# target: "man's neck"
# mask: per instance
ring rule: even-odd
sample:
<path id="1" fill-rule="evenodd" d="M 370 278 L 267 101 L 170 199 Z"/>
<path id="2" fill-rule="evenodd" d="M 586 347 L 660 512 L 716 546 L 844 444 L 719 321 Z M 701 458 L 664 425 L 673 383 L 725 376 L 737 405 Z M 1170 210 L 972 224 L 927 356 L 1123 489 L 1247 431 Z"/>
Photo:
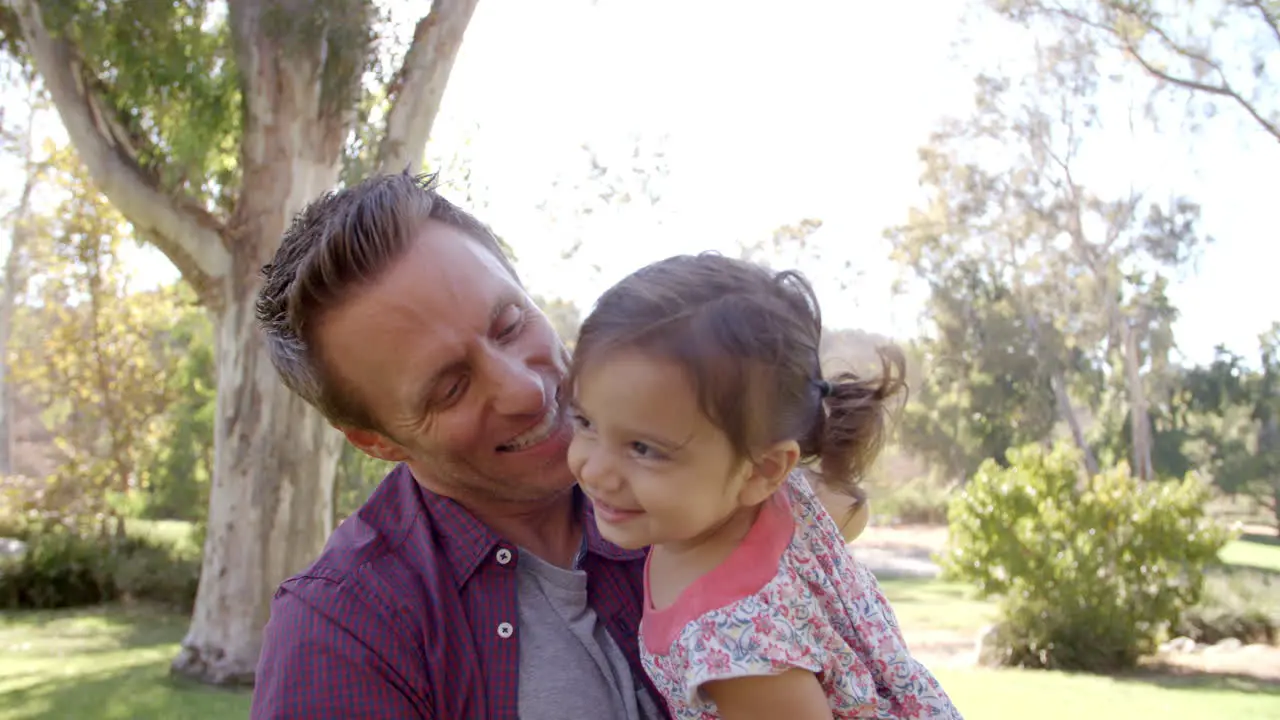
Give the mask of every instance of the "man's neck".
<path id="1" fill-rule="evenodd" d="M 547 562 L 563 568 L 572 567 L 581 547 L 583 532 L 580 514 L 572 487 L 543 502 L 527 504 L 471 509 L 475 517 L 499 535 Z"/>

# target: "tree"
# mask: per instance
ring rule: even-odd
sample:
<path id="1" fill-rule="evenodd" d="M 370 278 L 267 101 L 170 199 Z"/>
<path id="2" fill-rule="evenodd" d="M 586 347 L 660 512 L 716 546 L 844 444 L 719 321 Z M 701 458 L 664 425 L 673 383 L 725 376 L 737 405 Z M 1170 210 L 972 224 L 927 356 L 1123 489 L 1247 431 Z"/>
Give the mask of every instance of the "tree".
<path id="1" fill-rule="evenodd" d="M 145 517 L 191 521 L 205 525 L 214 461 L 214 426 L 216 415 L 216 372 L 212 325 L 206 313 L 196 305 L 194 295 L 186 284 L 180 281 L 176 286 L 162 290 L 177 299 L 176 315 L 157 341 L 174 363 L 168 370 L 171 400 L 162 417 L 162 437 L 147 473 L 146 499 L 142 511 Z"/>
<path id="2" fill-rule="evenodd" d="M 1085 140 L 1101 121 L 1096 104 L 1096 72 L 1086 47 L 1068 42 L 1042 49 L 1034 72 L 1021 79 L 979 75 L 973 117 L 946 121 L 921 151 L 928 201 L 911 212 L 905 225 L 887 231 L 900 262 L 928 285 L 936 298 L 966 285 L 957 279 L 977 276 L 985 286 L 1008 293 L 1044 377 L 1048 379 L 1060 419 L 1069 427 L 1091 475 L 1098 468 L 1068 393 L 1072 382 L 1094 377 L 1109 365 L 1123 373 L 1133 433 L 1133 469 L 1143 479 L 1154 476 L 1144 373 L 1169 348 L 1152 331 L 1153 323 L 1171 308 L 1154 308 L 1147 287 L 1162 287 L 1164 273 L 1185 263 L 1204 240 L 1195 233 L 1199 207 L 1183 198 L 1145 204 L 1140 192 L 1110 198 L 1089 191 L 1077 177 L 1078 161 Z"/>
<path id="3" fill-rule="evenodd" d="M 950 479 L 968 478 L 987 457 L 1003 465 L 1010 448 L 1045 439 L 1053 428 L 1056 410 L 1049 376 L 1043 359 L 1047 352 L 1017 306 L 1019 299 L 997 278 L 983 275 L 981 268 L 973 265 L 958 267 L 955 276 L 943 278 L 932 288 L 927 305 L 933 323 L 932 334 L 918 341 L 928 369 L 903 418 L 903 446 L 944 471 Z"/>
<path id="4" fill-rule="evenodd" d="M 661 202 L 665 182 L 669 176 L 666 136 L 649 137 L 634 133 L 628 140 L 629 150 L 610 148 L 606 151 L 585 143 L 581 146 L 584 164 L 581 172 L 575 171 L 568 177 L 553 180 L 547 197 L 537 207 L 547 218 L 549 227 L 563 226 L 561 233 L 570 240 L 560 254 L 563 260 L 581 259 L 584 249 L 584 238 L 590 236 L 590 226 L 594 220 L 608 214 L 612 220 L 624 214 L 628 217 L 641 218 Z M 587 262 L 598 273 L 599 265 L 587 258 Z"/>
<path id="5" fill-rule="evenodd" d="M 557 334 L 572 352 L 582 322 L 581 313 L 575 304 L 568 300 L 561 298 L 548 298 L 540 296 L 535 296 L 534 300 L 543 313 L 547 316 Z"/>
<path id="6" fill-rule="evenodd" d="M 39 106 L 34 93 L 29 93 L 26 122 L 18 132 L 19 138 L 10 137 L 6 128 L 4 140 L 6 145 L 18 145 L 15 149 L 22 159 L 24 179 L 17 203 L 5 219 L 10 239 L 9 248 L 4 260 L 0 290 L 0 393 L 0 476 L 10 474 L 12 464 L 12 395 L 9 382 L 9 348 L 16 302 L 25 287 L 24 254 L 30 230 L 31 202 L 34 189 L 38 183 L 43 166 L 36 158 L 35 121 Z"/>
<path id="7" fill-rule="evenodd" d="M 1063 36 L 1087 36 L 1098 41 L 1098 47 L 1108 47 L 1123 55 L 1164 86 L 1185 91 L 1192 95 L 1229 103 L 1245 113 L 1261 129 L 1280 142 L 1280 104 L 1275 103 L 1280 89 L 1280 73 L 1273 59 L 1280 50 L 1280 4 L 1273 0 L 1212 0 L 1198 3 L 1191 0 L 991 0 L 991 5 L 1008 17 L 1033 27 L 1041 20 L 1055 26 Z"/>
<path id="8" fill-rule="evenodd" d="M 395 29 L 371 0 L 231 0 L 226 2 L 135 0 L 101 3 L 66 0 L 5 0 L 3 45 L 32 65 L 94 182 L 137 232 L 170 259 L 215 319 L 217 358 L 217 409 L 214 469 L 201 581 L 190 627 L 173 671 L 217 684 L 251 682 L 273 588 L 315 556 L 331 529 L 334 476 L 343 439 L 320 415 L 287 390 L 273 372 L 253 318 L 260 267 L 270 259 L 287 224 L 304 203 L 339 184 L 344 167 L 353 172 L 417 170 L 456 55 L 477 0 L 436 0 L 415 26 L 405 48 L 390 40 Z"/>
<path id="9" fill-rule="evenodd" d="M 1185 452 L 1224 492 L 1250 497 L 1270 513 L 1280 535 L 1280 323 L 1276 323 L 1259 337 L 1258 368 L 1249 369 L 1242 358 L 1219 347 L 1213 361 L 1207 365 L 1189 369 L 1183 376 L 1179 389 L 1192 416 Z"/>
<path id="10" fill-rule="evenodd" d="M 30 304 L 39 330 L 29 329 L 24 335 L 32 340 L 15 355 L 14 378 L 46 408 L 46 423 L 54 430 L 62 461 L 54 479 L 62 495 L 73 498 L 79 519 L 97 518 L 98 531 L 124 535 L 122 503 L 136 496 L 145 484 L 144 473 L 159 442 L 160 419 L 171 399 L 168 371 L 176 362 L 177 349 L 155 341 L 158 334 L 172 319 L 173 294 L 163 291 L 133 293 L 119 258 L 123 244 L 130 242 L 127 223 L 94 188 L 74 156 L 62 151 L 51 158 L 53 182 L 67 194 L 52 214 L 41 219 L 29 242 L 46 244 L 31 272 Z"/>

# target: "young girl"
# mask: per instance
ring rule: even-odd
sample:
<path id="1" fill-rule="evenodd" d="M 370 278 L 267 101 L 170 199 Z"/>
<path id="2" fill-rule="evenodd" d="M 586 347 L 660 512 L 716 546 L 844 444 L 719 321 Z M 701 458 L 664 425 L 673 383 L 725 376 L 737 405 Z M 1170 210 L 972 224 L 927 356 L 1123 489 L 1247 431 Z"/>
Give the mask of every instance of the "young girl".
<path id="1" fill-rule="evenodd" d="M 871 573 L 849 555 L 834 521 L 821 505 L 803 472 L 811 472 L 827 487 L 857 495 L 859 478 L 878 452 L 887 404 L 903 387 L 901 354 L 882 353 L 884 375 L 874 380 L 846 374 L 829 381 L 822 378 L 818 352 L 822 325 L 817 301 L 808 283 L 795 272 L 773 273 L 750 263 L 708 254 L 669 258 L 638 271 L 605 293 L 580 329 L 571 376 L 576 432 L 569 451 L 569 465 L 590 500 L 603 537 L 624 548 L 649 548 L 640 641 L 644 666 L 677 719 L 961 718 L 937 680 L 909 654 L 893 612 Z"/>

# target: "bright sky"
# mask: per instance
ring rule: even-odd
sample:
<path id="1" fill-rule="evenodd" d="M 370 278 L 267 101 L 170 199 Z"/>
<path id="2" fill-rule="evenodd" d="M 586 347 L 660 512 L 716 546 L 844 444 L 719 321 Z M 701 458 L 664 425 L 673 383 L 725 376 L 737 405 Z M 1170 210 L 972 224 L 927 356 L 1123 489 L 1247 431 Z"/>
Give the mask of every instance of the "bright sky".
<path id="1" fill-rule="evenodd" d="M 884 228 L 902 221 L 919 192 L 916 150 L 942 115 L 962 112 L 972 96 L 972 69 L 952 57 L 963 2 L 942 0 L 860 3 L 796 0 L 774 3 L 589 0 L 482 0 L 462 46 L 427 154 L 467 162 L 483 206 L 476 211 L 514 247 L 522 274 L 535 293 L 572 299 L 585 311 L 604 288 L 643 264 L 675 253 L 717 249 L 736 253 L 737 243 L 766 239 L 776 227 L 811 216 L 825 222 L 815 241 L 823 258 L 801 266 L 816 282 L 828 324 L 906 337 L 915 334 L 919 297 L 893 297 L 889 287 L 897 273 L 881 235 Z M 1094 177 L 1166 192 L 1174 187 L 1203 203 L 1203 231 L 1216 237 L 1196 273 L 1178 282 L 1173 299 L 1182 312 L 1176 335 L 1188 362 L 1205 362 L 1218 342 L 1252 357 L 1258 334 L 1280 317 L 1273 274 L 1280 265 L 1280 243 L 1274 242 L 1274 202 L 1280 194 L 1280 144 L 1227 111 L 1194 136 L 1169 125 L 1164 136 L 1112 137 L 1094 150 L 1108 161 Z M 669 170 L 658 206 L 594 214 L 588 222 L 539 209 L 540 202 L 570 208 L 575 198 L 553 188 L 552 182 L 583 182 L 587 165 L 581 145 L 588 142 L 606 159 L 630 154 L 637 134 L 650 142 L 664 137 Z M 1019 57 L 1026 36 L 983 30 L 978 50 L 968 49 L 964 58 L 978 64 Z M 163 259 L 145 253 L 136 259 L 140 273 L 158 280 L 174 273 Z M 860 275 L 841 292 L 832 269 L 849 259 Z M 568 262 L 560 254 L 580 237 L 585 249 Z"/>

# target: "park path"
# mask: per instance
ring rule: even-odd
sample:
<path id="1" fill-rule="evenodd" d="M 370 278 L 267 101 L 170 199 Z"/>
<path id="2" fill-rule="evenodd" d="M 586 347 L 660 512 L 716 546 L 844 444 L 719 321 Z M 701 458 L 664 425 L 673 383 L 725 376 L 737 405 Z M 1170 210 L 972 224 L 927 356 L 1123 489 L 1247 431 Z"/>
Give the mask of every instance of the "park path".
<path id="1" fill-rule="evenodd" d="M 898 577 L 927 579 L 936 577 L 941 570 L 932 559 L 932 554 L 941 549 L 946 539 L 945 528 L 922 526 L 899 526 L 893 527 L 871 526 L 856 540 L 848 546 L 853 555 L 880 578 Z"/>

